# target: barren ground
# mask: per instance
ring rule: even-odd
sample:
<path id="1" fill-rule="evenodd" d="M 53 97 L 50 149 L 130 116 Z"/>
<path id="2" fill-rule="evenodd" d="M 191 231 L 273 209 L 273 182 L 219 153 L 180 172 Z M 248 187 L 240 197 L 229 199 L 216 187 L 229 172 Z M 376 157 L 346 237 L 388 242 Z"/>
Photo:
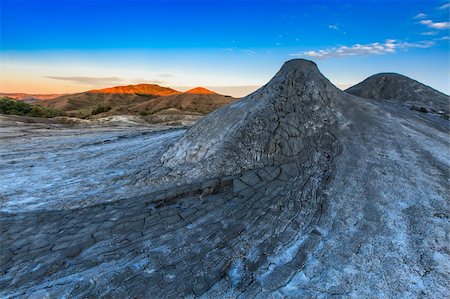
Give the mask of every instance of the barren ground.
<path id="1" fill-rule="evenodd" d="M 112 200 L 128 196 L 133 196 L 148 191 L 148 187 L 140 180 L 150 175 L 155 161 L 154 157 L 164 148 L 164 144 L 171 143 L 186 130 L 148 125 L 144 123 L 108 123 L 96 125 L 74 125 L 12 122 L 10 118 L 0 116 L 0 162 L 1 182 L 0 187 L 1 211 L 23 211 L 35 209 L 60 208 L 67 206 L 73 207 L 78 203 L 85 205 L 101 200 Z"/>

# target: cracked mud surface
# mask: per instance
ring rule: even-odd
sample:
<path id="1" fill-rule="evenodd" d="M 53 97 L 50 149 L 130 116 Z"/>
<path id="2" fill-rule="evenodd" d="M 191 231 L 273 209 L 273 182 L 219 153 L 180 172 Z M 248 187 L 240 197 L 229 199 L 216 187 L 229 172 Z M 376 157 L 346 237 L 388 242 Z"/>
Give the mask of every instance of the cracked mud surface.
<path id="1" fill-rule="evenodd" d="M 68 165 L 78 179 L 73 198 L 64 190 L 65 180 L 51 177 L 55 194 L 45 194 L 45 187 L 40 192 L 48 203 L 21 210 L 19 199 L 32 191 L 34 184 L 18 194 L 13 187 L 1 187 L 4 209 L 1 213 L 1 263 L 0 294 L 4 297 L 56 297 L 152 298 L 159 297 L 252 298 L 283 297 L 302 298 L 355 297 L 417 297 L 436 298 L 448 295 L 449 265 L 449 150 L 448 127 L 408 110 L 348 95 L 338 90 L 320 74 L 311 62 L 296 60 L 287 63 L 271 82 L 250 96 L 216 111 L 188 130 L 154 132 L 147 128 L 100 129 L 94 133 L 71 133 L 70 142 L 61 142 L 61 135 L 49 130 L 29 137 L 46 155 L 43 145 L 51 146 L 58 162 Z M 112 159 L 105 169 L 95 156 L 86 155 L 89 167 L 84 171 L 63 157 L 79 155 L 81 146 Z M 19 160 L 18 167 L 1 176 L 12 180 L 32 162 L 15 153 L 12 146 L 2 148 L 2 155 Z M 98 188 L 95 199 L 84 189 L 89 178 L 97 178 Z M 116 168 L 125 172 L 119 189 L 108 171 Z M 38 168 L 40 163 L 29 148 L 28 153 Z M 92 168 L 98 171 L 97 177 L 92 176 Z M 66 172 L 57 169 L 62 178 Z"/>
<path id="2" fill-rule="evenodd" d="M 165 129 L 143 125 L 89 126 L 77 125 L 73 126 L 49 124 L 21 124 L 13 126 L 4 119 L 0 126 L 0 137 L 2 144 L 0 148 L 0 166 L 2 183 L 0 187 L 0 209 L 10 211 L 72 207 L 76 205 L 88 205 L 96 202 L 107 201 L 149 192 L 143 181 L 154 172 L 157 161 L 153 158 L 162 152 L 164 145 L 177 139 L 186 129 Z"/>

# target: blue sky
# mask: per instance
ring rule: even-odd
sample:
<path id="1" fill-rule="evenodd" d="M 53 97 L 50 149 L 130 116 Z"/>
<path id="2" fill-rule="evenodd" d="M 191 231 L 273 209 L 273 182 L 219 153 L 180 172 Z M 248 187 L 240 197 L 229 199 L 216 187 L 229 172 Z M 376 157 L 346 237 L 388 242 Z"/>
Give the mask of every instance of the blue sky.
<path id="1" fill-rule="evenodd" d="M 282 1 L 177 1 L 61 0 L 57 1 L 35 0 L 1 0 L 1 55 L 0 90 L 4 92 L 76 92 L 105 86 L 139 83 L 152 83 L 181 88 L 201 85 L 239 96 L 265 83 L 272 77 L 284 61 L 297 57 L 315 60 L 325 75 L 334 83 L 342 87 L 357 83 L 373 73 L 389 71 L 402 73 L 449 94 L 449 1 Z"/>

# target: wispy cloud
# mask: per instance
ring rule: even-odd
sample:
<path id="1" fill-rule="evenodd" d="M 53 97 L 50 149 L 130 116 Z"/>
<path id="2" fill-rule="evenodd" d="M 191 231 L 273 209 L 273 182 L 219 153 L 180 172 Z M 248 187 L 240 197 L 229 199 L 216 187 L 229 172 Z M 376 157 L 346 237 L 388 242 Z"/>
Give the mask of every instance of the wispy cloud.
<path id="1" fill-rule="evenodd" d="M 327 28 L 338 31 L 340 30 L 338 26 L 333 24 L 327 26 L 329 27 Z"/>
<path id="2" fill-rule="evenodd" d="M 137 84 L 142 83 L 154 84 L 159 85 L 166 85 L 167 83 L 167 82 L 160 80 L 153 80 L 147 81 L 149 80 L 143 80 L 145 81 L 136 82 Z"/>
<path id="3" fill-rule="evenodd" d="M 246 54 L 252 56 L 256 55 L 256 52 L 251 50 L 241 50 L 241 52 Z"/>
<path id="4" fill-rule="evenodd" d="M 418 14 L 413 18 L 418 19 L 423 19 L 427 17 L 427 14 L 423 13 L 420 13 Z"/>
<path id="5" fill-rule="evenodd" d="M 93 86 L 105 84 L 114 84 L 118 83 L 123 82 L 123 79 L 116 77 L 97 77 L 77 76 L 43 76 L 46 78 L 58 80 L 66 81 L 77 84 L 91 85 Z"/>
<path id="6" fill-rule="evenodd" d="M 430 31 L 426 32 L 422 32 L 421 35 L 429 36 L 433 36 L 438 34 L 438 32 L 436 31 Z"/>
<path id="7" fill-rule="evenodd" d="M 166 78 L 172 77 L 176 76 L 172 73 L 162 73 L 158 74 L 159 77 Z"/>
<path id="8" fill-rule="evenodd" d="M 450 40 L 450 37 L 449 36 L 445 36 L 443 37 L 434 39 L 434 40 L 439 41 L 443 41 Z"/>
<path id="9" fill-rule="evenodd" d="M 122 83 L 127 84 L 152 84 L 163 85 L 167 85 L 168 83 L 168 82 L 160 80 L 152 80 L 141 78 L 133 78 L 135 79 L 127 80 L 123 80 L 124 82 Z"/>
<path id="10" fill-rule="evenodd" d="M 226 48 L 223 48 L 220 50 L 228 52 L 241 53 L 251 56 L 255 56 L 257 53 L 255 51 L 247 49 L 241 49 L 237 47 L 230 47 Z"/>
<path id="11" fill-rule="evenodd" d="M 422 20 L 421 22 L 420 20 L 420 24 L 424 25 L 430 28 L 437 29 L 446 29 L 450 28 L 450 22 L 434 22 L 431 20 Z"/>
<path id="12" fill-rule="evenodd" d="M 320 50 L 312 51 L 300 52 L 291 54 L 291 56 L 298 57 L 311 57 L 319 59 L 324 59 L 334 57 L 359 56 L 362 55 L 379 55 L 390 54 L 394 53 L 399 49 L 406 50 L 410 48 L 428 48 L 433 46 L 436 43 L 432 41 L 423 41 L 412 43 L 393 40 L 388 40 L 383 43 L 357 44 L 350 46 L 343 46 Z"/>
<path id="13" fill-rule="evenodd" d="M 446 3 L 448 4 L 445 4 L 439 7 L 439 9 L 446 9 L 450 8 L 450 3 Z"/>

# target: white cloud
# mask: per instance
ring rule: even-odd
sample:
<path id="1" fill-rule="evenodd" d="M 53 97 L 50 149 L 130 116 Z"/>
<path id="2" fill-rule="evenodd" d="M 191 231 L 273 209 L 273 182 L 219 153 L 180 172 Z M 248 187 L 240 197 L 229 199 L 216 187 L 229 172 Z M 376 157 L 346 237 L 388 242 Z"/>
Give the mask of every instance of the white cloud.
<path id="1" fill-rule="evenodd" d="M 420 24 L 424 25 L 430 28 L 437 29 L 446 29 L 450 28 L 450 22 L 434 22 L 431 20 L 422 20 L 421 22 L 420 20 Z"/>
<path id="2" fill-rule="evenodd" d="M 413 18 L 418 19 L 423 19 L 427 17 L 427 14 L 423 13 L 420 13 L 418 14 Z"/>
<path id="3" fill-rule="evenodd" d="M 334 30 L 339 31 L 340 30 L 337 25 L 328 25 L 328 28 Z"/>
<path id="4" fill-rule="evenodd" d="M 448 4 L 445 4 L 439 7 L 439 9 L 446 9 L 450 8 L 450 3 L 446 3 Z"/>
<path id="5" fill-rule="evenodd" d="M 336 57 L 356 56 L 363 55 L 379 55 L 390 54 L 394 53 L 399 49 L 407 50 L 409 48 L 427 48 L 432 47 L 435 43 L 432 41 L 422 41 L 414 43 L 403 42 L 394 40 L 387 40 L 383 43 L 357 44 L 350 46 L 345 46 L 335 47 L 327 49 L 322 50 L 301 52 L 291 54 L 291 56 L 300 57 L 306 56 L 321 59 Z"/>

